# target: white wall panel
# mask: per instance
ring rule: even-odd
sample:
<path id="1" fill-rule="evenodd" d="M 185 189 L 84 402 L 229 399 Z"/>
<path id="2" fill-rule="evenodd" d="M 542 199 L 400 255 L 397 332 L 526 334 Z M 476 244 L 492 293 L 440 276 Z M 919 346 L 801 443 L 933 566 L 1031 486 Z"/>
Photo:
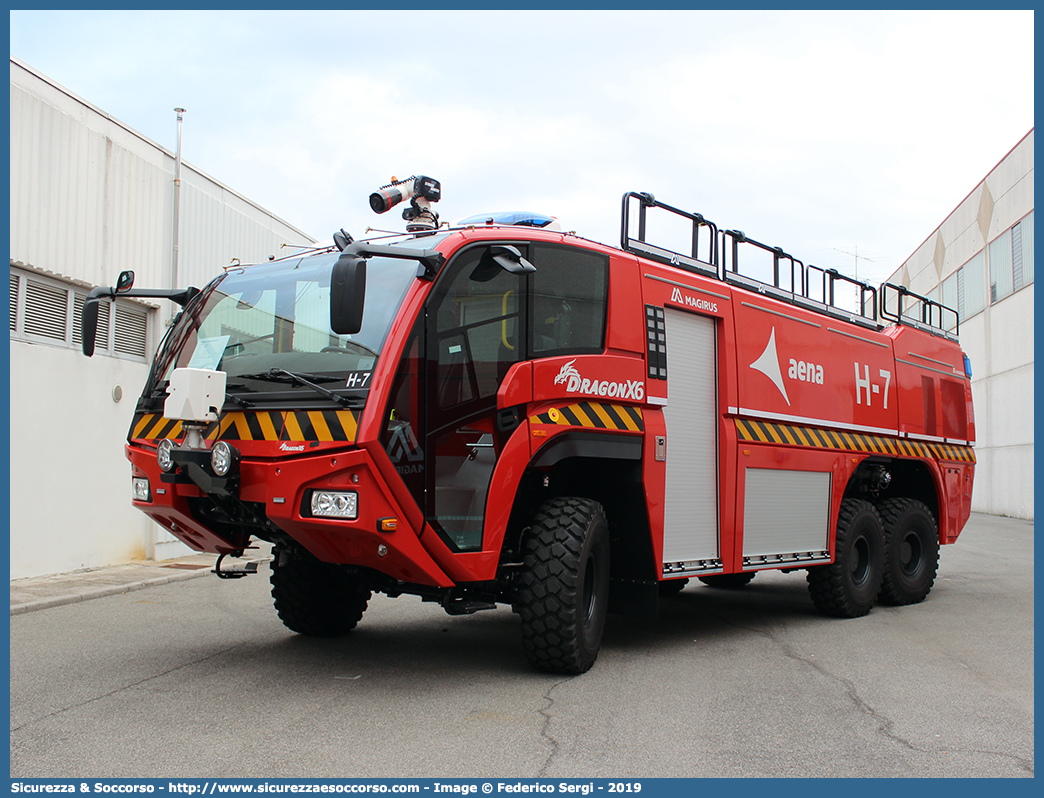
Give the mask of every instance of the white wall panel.
<path id="1" fill-rule="evenodd" d="M 10 99 L 10 261 L 79 286 L 112 285 L 121 270 L 134 269 L 138 286 L 165 288 L 171 285 L 174 153 L 144 137 L 12 57 Z M 11 578 L 110 564 L 142 556 L 153 548 L 155 526 L 129 502 L 129 466 L 122 452 L 136 397 L 145 379 L 148 365 L 100 354 L 89 360 L 74 350 L 11 339 Z M 297 245 L 315 240 L 185 162 L 182 166 L 181 284 L 204 284 L 235 256 L 247 261 L 266 261 L 284 241 Z M 154 314 L 149 347 L 150 358 L 170 311 Z M 110 391 L 119 383 L 124 399 L 115 404 Z M 64 490 L 58 499 L 46 491 L 57 484 Z M 176 116 L 171 114 L 171 141 L 176 137 Z"/>
<path id="2" fill-rule="evenodd" d="M 972 391 L 975 408 L 977 465 L 972 510 L 1032 519 L 1034 515 L 1032 483 L 1034 440 L 1034 284 L 1030 284 L 961 322 L 960 344 L 972 360 L 973 374 Z M 958 206 L 888 281 L 897 283 L 904 268 L 911 276 L 911 289 L 926 295 L 941 283 L 933 267 L 937 233 L 941 233 L 947 251 L 942 276 L 944 280 L 979 252 L 990 253 L 978 221 L 984 190 L 987 186 L 992 200 L 987 239 L 991 241 L 1002 235 L 1034 209 L 1034 134 L 1032 130 Z"/>

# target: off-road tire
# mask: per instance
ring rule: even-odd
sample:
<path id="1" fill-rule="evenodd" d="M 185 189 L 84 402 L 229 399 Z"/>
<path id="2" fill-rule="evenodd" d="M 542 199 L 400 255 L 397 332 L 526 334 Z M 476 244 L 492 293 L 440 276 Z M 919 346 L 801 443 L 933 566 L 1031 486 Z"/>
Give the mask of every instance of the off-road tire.
<path id="1" fill-rule="evenodd" d="M 716 574 L 702 577 L 698 577 L 701 582 L 711 587 L 719 589 L 738 589 L 743 587 L 750 583 L 756 575 L 755 571 L 744 573 Z"/>
<path id="2" fill-rule="evenodd" d="M 557 498 L 544 503 L 534 518 L 523 546 L 523 564 L 514 609 L 520 616 L 524 652 L 530 664 L 539 670 L 567 674 L 579 674 L 589 670 L 598 656 L 607 610 L 609 582 L 609 537 L 606 517 L 599 502 L 580 498 Z"/>
<path id="3" fill-rule="evenodd" d="M 334 637 L 344 635 L 356 626 L 367 607 L 372 592 L 359 581 L 358 575 L 344 567 L 321 562 L 305 550 L 278 545 L 273 548 L 273 560 L 271 564 L 271 591 L 278 616 L 286 627 L 302 635 L 317 637 Z"/>
<path id="4" fill-rule="evenodd" d="M 938 567 L 939 549 L 938 529 L 933 515 L 926 505 L 914 499 L 901 498 L 881 501 L 876 505 L 885 531 L 885 561 L 884 576 L 878 602 L 897 606 L 921 602 L 925 599 L 933 586 Z"/>
<path id="5" fill-rule="evenodd" d="M 820 612 L 834 617 L 853 618 L 866 615 L 873 607 L 881 587 L 885 565 L 884 534 L 881 520 L 873 504 L 861 499 L 844 499 L 841 504 L 837 525 L 834 562 L 828 565 L 815 566 L 808 569 L 807 580 L 812 601 Z"/>
<path id="6" fill-rule="evenodd" d="M 666 598 L 677 596 L 682 591 L 689 581 L 688 579 L 674 579 L 659 582 L 658 586 L 659 596 Z"/>

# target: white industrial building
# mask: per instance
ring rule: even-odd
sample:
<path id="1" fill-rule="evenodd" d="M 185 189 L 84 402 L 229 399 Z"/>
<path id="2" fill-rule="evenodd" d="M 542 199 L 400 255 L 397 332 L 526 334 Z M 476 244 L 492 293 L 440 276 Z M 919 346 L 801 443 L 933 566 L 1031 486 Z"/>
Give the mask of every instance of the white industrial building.
<path id="1" fill-rule="evenodd" d="M 170 304 L 121 299 L 109 311 L 104 302 L 95 357 L 88 359 L 80 353 L 79 311 L 91 286 L 113 286 L 121 270 L 134 270 L 138 287 L 170 288 L 176 261 L 178 284 L 201 287 L 235 259 L 248 264 L 287 254 L 284 244 L 298 246 L 315 240 L 189 164 L 180 165 L 179 255 L 174 255 L 175 153 L 150 140 L 11 57 L 10 118 L 10 572 L 12 578 L 62 572 L 149 557 L 163 559 L 189 550 L 130 505 L 130 469 L 123 450 L 139 390 L 146 380 L 149 362 L 171 317 Z M 176 139 L 176 116 L 171 112 L 171 134 Z"/>
<path id="2" fill-rule="evenodd" d="M 959 311 L 959 339 L 973 366 L 972 388 L 976 420 L 976 470 L 972 511 L 1030 519 L 1034 518 L 1034 134 L 1032 129 L 991 171 L 888 280 Z M 954 326 L 946 313 L 945 326 Z"/>

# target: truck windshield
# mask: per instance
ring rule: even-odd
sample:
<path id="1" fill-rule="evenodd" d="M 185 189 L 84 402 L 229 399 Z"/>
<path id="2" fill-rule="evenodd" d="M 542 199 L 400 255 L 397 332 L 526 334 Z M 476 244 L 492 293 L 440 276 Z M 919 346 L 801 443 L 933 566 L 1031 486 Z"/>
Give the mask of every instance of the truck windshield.
<path id="1" fill-rule="evenodd" d="M 240 404 L 283 400 L 324 402 L 323 395 L 315 390 L 315 384 L 346 397 L 363 397 L 392 322 L 418 270 L 416 261 L 373 257 L 367 264 L 366 297 L 361 331 L 354 335 L 337 335 L 330 326 L 330 275 L 339 252 L 273 263 L 233 269 L 204 288 L 202 301 L 189 306 L 169 335 L 163 349 L 158 353 L 147 395 L 165 394 L 166 384 L 174 368 L 183 367 L 220 370 L 227 373 L 226 393 Z"/>

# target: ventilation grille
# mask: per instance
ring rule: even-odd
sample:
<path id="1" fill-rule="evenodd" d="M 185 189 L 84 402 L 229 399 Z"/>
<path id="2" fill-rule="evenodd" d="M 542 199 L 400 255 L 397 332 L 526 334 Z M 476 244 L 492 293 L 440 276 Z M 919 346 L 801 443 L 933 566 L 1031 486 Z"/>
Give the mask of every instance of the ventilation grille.
<path id="1" fill-rule="evenodd" d="M 145 357 L 146 351 L 147 319 L 146 313 L 127 306 L 117 306 L 115 316 L 115 351 L 120 353 Z"/>
<path id="2" fill-rule="evenodd" d="M 10 277 L 10 303 L 9 310 L 10 314 L 9 318 L 10 330 L 15 332 L 17 323 L 18 290 L 19 282 L 19 277 L 12 273 Z"/>
<path id="3" fill-rule="evenodd" d="M 12 268 L 10 279 L 9 325 L 12 338 L 22 338 L 33 342 L 80 348 L 82 341 L 82 319 L 86 296 L 61 282 Z M 147 359 L 149 311 L 136 303 L 123 300 L 112 301 L 102 300 L 99 305 L 96 351 Z"/>
<path id="4" fill-rule="evenodd" d="M 68 292 L 30 279 L 27 284 L 24 320 L 24 332 L 62 341 L 66 340 L 68 308 Z"/>

